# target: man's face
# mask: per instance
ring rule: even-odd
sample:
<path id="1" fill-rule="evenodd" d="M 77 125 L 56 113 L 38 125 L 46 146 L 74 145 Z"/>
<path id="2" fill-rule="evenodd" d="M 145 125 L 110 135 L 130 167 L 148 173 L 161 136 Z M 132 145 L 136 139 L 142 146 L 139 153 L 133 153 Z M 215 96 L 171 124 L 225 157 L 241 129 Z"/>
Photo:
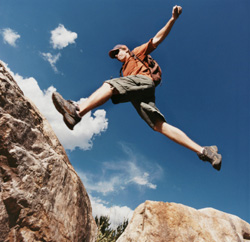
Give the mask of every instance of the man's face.
<path id="1" fill-rule="evenodd" d="M 123 47 L 122 47 L 117 50 L 117 54 L 115 56 L 119 61 L 123 62 L 127 61 L 126 60 L 129 56 L 129 51 L 127 47 L 125 46 Z"/>

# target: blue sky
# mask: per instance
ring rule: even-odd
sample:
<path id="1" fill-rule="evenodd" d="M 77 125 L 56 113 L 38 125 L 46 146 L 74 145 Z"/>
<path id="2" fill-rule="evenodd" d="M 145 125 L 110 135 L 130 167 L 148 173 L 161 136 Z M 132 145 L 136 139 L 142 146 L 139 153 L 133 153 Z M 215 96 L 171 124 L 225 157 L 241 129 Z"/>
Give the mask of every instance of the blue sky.
<path id="1" fill-rule="evenodd" d="M 159 0 L 149 1 L 130 0 L 126 1 L 116 0 L 77 0 L 71 1 L 61 0 L 45 1 L 23 0 L 0 1 L 0 59 L 7 64 L 26 95 L 34 102 L 49 121 L 67 151 L 69 158 L 82 180 L 91 198 L 94 214 L 110 214 L 114 224 L 125 216 L 131 216 L 132 212 L 138 205 L 146 200 L 150 200 L 179 203 L 196 208 L 212 207 L 238 216 L 250 223 L 250 127 L 250 83 L 249 53 L 250 21 L 249 16 L 250 4 L 248 0 L 174 1 Z M 124 43 L 131 49 L 148 41 L 162 28 L 171 16 L 172 7 L 177 4 L 183 6 L 183 12 L 167 38 L 152 55 L 163 69 L 163 84 L 157 87 L 156 94 L 157 105 L 169 123 L 183 130 L 188 136 L 201 145 L 217 145 L 223 157 L 222 169 L 219 173 L 207 163 L 200 161 L 194 153 L 174 143 L 163 136 L 151 130 L 141 119 L 130 103 L 114 105 L 109 101 L 101 107 L 86 115 L 74 132 L 67 130 L 51 102 L 51 93 L 56 89 L 67 99 L 82 101 L 86 98 L 107 79 L 118 76 L 121 63 L 108 57 L 108 52 L 115 44 Z"/>

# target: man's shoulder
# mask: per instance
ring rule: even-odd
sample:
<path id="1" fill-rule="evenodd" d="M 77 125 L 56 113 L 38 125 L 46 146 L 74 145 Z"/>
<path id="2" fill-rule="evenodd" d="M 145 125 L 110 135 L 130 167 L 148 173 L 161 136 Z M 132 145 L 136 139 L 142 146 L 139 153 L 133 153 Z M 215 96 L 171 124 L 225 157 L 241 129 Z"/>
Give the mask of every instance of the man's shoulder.
<path id="1" fill-rule="evenodd" d="M 152 40 L 151 38 L 149 41 L 133 49 L 132 52 L 136 55 L 140 56 L 141 55 L 146 55 L 151 53 L 156 47 L 153 45 Z"/>

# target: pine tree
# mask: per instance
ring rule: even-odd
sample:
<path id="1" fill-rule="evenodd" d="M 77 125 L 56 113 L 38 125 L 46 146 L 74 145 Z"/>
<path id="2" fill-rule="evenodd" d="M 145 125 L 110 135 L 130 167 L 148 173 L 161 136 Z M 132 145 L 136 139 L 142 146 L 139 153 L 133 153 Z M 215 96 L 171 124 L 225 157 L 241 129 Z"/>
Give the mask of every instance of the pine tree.
<path id="1" fill-rule="evenodd" d="M 110 226 L 110 218 L 107 216 L 102 216 L 98 218 L 96 215 L 95 220 L 98 227 L 98 236 L 96 242 L 115 242 L 125 230 L 128 224 L 128 220 L 126 220 L 115 229 L 111 229 Z"/>

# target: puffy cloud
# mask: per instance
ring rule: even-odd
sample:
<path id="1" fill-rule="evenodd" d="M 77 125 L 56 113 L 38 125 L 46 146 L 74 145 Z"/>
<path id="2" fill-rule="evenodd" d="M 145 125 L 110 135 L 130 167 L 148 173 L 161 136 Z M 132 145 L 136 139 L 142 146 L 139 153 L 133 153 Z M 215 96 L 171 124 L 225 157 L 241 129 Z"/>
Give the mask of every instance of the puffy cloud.
<path id="1" fill-rule="evenodd" d="M 69 31 L 63 26 L 65 25 L 59 24 L 59 26 L 55 29 L 51 31 L 51 35 L 50 42 L 52 45 L 54 49 L 62 49 L 66 47 L 70 44 L 76 43 L 75 42 L 76 37 L 77 39 L 77 33 Z M 55 72 L 58 73 L 58 68 L 57 70 L 56 64 L 60 57 L 61 57 L 61 53 L 56 54 L 46 53 L 41 53 L 41 57 L 42 56 L 44 60 L 48 61 Z"/>
<path id="2" fill-rule="evenodd" d="M 129 220 L 132 218 L 133 212 L 129 207 L 125 206 L 121 206 L 113 205 L 109 207 L 109 203 L 98 198 L 90 196 L 90 197 L 92 208 L 94 218 L 96 215 L 97 217 L 104 216 L 108 216 L 110 219 L 110 223 L 111 223 L 110 227 L 114 229 L 118 227 L 117 226 L 121 224 L 126 220 L 128 219 Z"/>
<path id="3" fill-rule="evenodd" d="M 91 148 L 93 144 L 92 142 L 95 135 L 99 135 L 107 129 L 108 125 L 108 121 L 106 118 L 106 114 L 105 110 L 98 110 L 91 116 L 91 112 L 87 113 L 83 118 L 81 122 L 77 125 L 73 131 L 69 130 L 64 123 L 61 115 L 56 110 L 52 102 L 51 95 L 57 89 L 52 86 L 45 90 L 41 90 L 36 80 L 32 77 L 24 78 L 18 74 L 14 74 L 9 68 L 9 72 L 11 73 L 26 96 L 36 105 L 43 115 L 47 118 L 60 141 L 63 145 L 65 149 L 73 150 L 77 147 L 84 150 L 87 150 Z M 84 99 L 80 100 L 83 101 Z"/>
<path id="4" fill-rule="evenodd" d="M 156 189 L 158 185 L 151 183 L 154 181 L 161 178 L 163 172 L 161 167 L 157 164 L 151 164 L 151 162 L 146 161 L 145 157 L 139 154 L 137 154 L 125 144 L 121 144 L 122 150 L 129 158 L 118 161 L 103 162 L 100 168 L 102 173 L 101 174 L 97 171 L 93 174 L 89 172 L 83 172 L 79 170 L 77 172 L 84 184 L 89 193 L 94 192 L 99 193 L 105 195 L 109 194 L 113 192 L 119 192 L 120 190 L 124 190 L 127 186 L 135 185 L 140 188 Z"/>
<path id="5" fill-rule="evenodd" d="M 19 39 L 21 37 L 18 33 L 13 30 L 9 28 L 6 28 L 2 30 L 2 34 L 4 42 L 14 47 L 16 46 L 16 42 L 18 38 Z"/>
<path id="6" fill-rule="evenodd" d="M 58 71 L 55 65 L 57 61 L 58 61 L 61 56 L 61 54 L 59 53 L 55 55 L 53 55 L 50 53 L 41 53 L 41 54 L 44 59 L 44 60 L 48 61 L 55 72 L 58 73 Z"/>
<path id="7" fill-rule="evenodd" d="M 51 37 L 50 42 L 52 45 L 54 49 L 62 49 L 70 44 L 76 43 L 75 42 L 76 37 L 77 39 L 77 33 L 69 31 L 63 26 L 65 25 L 59 24 L 59 26 L 55 29 L 51 31 Z"/>

